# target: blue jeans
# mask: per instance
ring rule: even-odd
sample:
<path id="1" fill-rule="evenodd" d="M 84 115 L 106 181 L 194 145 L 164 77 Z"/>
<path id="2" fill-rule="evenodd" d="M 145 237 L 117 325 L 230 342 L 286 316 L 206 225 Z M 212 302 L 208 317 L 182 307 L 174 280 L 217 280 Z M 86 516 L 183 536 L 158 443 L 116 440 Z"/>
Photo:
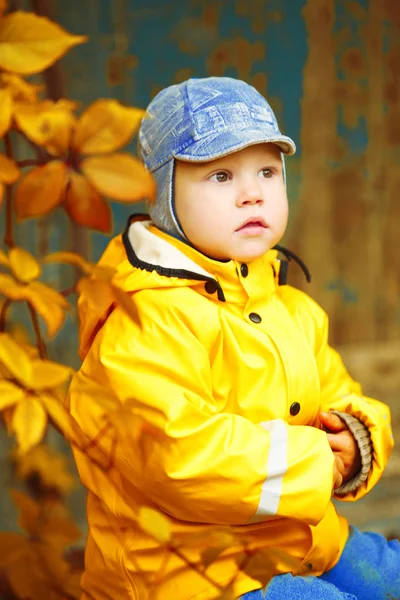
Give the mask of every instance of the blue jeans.
<path id="1" fill-rule="evenodd" d="M 383 536 L 373 533 L 362 533 L 355 528 L 351 528 L 349 538 L 339 561 L 334 568 L 319 577 L 310 576 L 306 577 L 294 576 L 290 574 L 280 575 L 273 578 L 264 596 L 262 590 L 258 590 L 245 594 L 242 599 L 253 600 L 304 600 L 400 600 L 400 544 L 398 540 L 387 541 Z"/>

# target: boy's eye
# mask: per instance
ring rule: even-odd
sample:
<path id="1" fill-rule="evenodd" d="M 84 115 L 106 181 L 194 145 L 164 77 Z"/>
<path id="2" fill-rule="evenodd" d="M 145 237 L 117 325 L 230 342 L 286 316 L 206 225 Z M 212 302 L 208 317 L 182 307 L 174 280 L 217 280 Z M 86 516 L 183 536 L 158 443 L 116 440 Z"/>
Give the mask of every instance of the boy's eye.
<path id="1" fill-rule="evenodd" d="M 212 181 L 222 183 L 228 181 L 229 177 L 228 173 L 222 171 L 214 174 L 209 178 Z"/>
<path id="2" fill-rule="evenodd" d="M 263 168 L 265 169 L 261 169 L 261 170 L 259 173 L 260 176 L 264 178 L 271 178 L 273 174 L 272 170 L 269 168 Z"/>

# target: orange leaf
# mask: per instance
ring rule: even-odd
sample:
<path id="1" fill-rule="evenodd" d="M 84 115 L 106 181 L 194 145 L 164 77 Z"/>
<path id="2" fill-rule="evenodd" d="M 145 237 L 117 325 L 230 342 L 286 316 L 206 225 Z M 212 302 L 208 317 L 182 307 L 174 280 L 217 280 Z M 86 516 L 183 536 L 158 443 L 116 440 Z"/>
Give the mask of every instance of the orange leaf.
<path id="1" fill-rule="evenodd" d="M 63 162 L 55 160 L 32 170 L 22 179 L 17 188 L 15 203 L 16 216 L 19 221 L 30 217 L 34 217 L 46 214 L 53 210 L 62 200 L 67 179 L 67 167 Z"/>
<path id="2" fill-rule="evenodd" d="M 4 333 L 0 333 L 0 361 L 18 381 L 28 386 L 31 378 L 32 370 L 31 362 L 28 356 L 8 334 Z"/>
<path id="3" fill-rule="evenodd" d="M 141 109 L 123 106 L 118 101 L 114 100 L 100 99 L 91 104 L 82 115 L 77 124 L 72 144 L 73 148 L 78 152 L 82 154 L 101 154 L 113 152 L 118 148 L 128 143 L 138 128 L 145 111 Z"/>
<path id="4" fill-rule="evenodd" d="M 31 534 L 35 534 L 37 530 L 37 522 L 39 515 L 39 505 L 31 498 L 27 495 L 15 489 L 10 489 L 10 495 L 15 506 L 19 512 L 19 517 L 18 522 L 22 529 Z"/>
<path id="5" fill-rule="evenodd" d="M 25 391 L 13 383 L 9 381 L 4 380 L 0 380 L 0 410 L 14 405 L 21 401 L 25 397 L 26 393 Z"/>
<path id="6" fill-rule="evenodd" d="M 0 89 L 0 138 L 7 132 L 11 125 L 12 115 L 12 98 L 11 93 L 9 89 Z"/>
<path id="7" fill-rule="evenodd" d="M 99 193 L 111 197 L 112 199 L 127 203 L 140 201 L 146 198 L 153 199 L 155 195 L 156 188 L 154 180 L 150 174 L 139 160 L 127 154 L 115 154 L 107 156 L 90 157 L 83 160 L 81 165 L 81 169 Z"/>
<path id="8" fill-rule="evenodd" d="M 25 286 L 22 286 L 16 282 L 14 278 L 11 275 L 0 273 L 0 294 L 1 294 L 13 300 L 20 300 L 24 298 L 24 290 Z"/>
<path id="9" fill-rule="evenodd" d="M 7 184 L 11 184 L 15 182 L 18 178 L 20 174 L 18 167 L 15 161 L 0 153 L 0 181 Z M 1 103 L 1 96 L 0 97 L 0 105 Z M 1 105 L 0 110 L 1 112 Z M 0 93 L 1 94 L 1 89 Z"/>
<path id="10" fill-rule="evenodd" d="M 9 252 L 9 262 L 10 268 L 16 279 L 23 283 L 27 283 L 36 279 L 41 275 L 42 270 L 40 265 L 34 257 L 30 253 L 23 249 L 18 247 L 14 247 Z"/>
<path id="11" fill-rule="evenodd" d="M 45 360 L 33 360 L 31 364 L 32 366 L 32 373 L 31 384 L 33 389 L 38 390 L 50 389 L 56 387 L 65 383 L 74 372 L 72 368 L 64 365 Z"/>
<path id="12" fill-rule="evenodd" d="M 70 252 L 56 252 L 46 256 L 43 260 L 43 262 L 52 264 L 53 263 L 58 263 L 69 264 L 77 267 L 81 269 L 84 273 L 88 274 L 91 272 L 92 266 L 89 262 L 85 260 L 82 256 L 76 253 Z"/>
<path id="13" fill-rule="evenodd" d="M 12 561 L 13 556 L 16 552 L 20 551 L 25 544 L 25 538 L 20 534 L 9 532 L 0 532 L 0 568 L 4 568 L 8 562 Z"/>
<path id="14" fill-rule="evenodd" d="M 12 423 L 12 430 L 15 434 L 21 452 L 25 452 L 41 441 L 45 433 L 47 422 L 47 415 L 41 403 L 33 396 L 30 396 L 25 398 L 22 402 L 18 403 L 14 412 Z"/>
<path id="15" fill-rule="evenodd" d="M 0 0 L 0 15 L 1 17 L 4 13 L 7 7 L 7 0 Z"/>
<path id="16" fill-rule="evenodd" d="M 71 35 L 59 26 L 46 18 L 28 12 L 16 11 L 2 18 L 0 22 L 0 67 L 5 70 L 21 74 L 31 74 L 39 72 L 51 65 L 72 47 L 86 41 L 88 37 Z"/>
<path id="17" fill-rule="evenodd" d="M 46 323 L 48 336 L 52 337 L 57 333 L 64 323 L 65 317 L 65 309 L 70 306 L 63 297 L 59 293 L 38 281 L 34 281 L 30 285 L 26 287 L 24 296 L 33 306 Z"/>
<path id="18" fill-rule="evenodd" d="M 112 228 L 112 214 L 110 206 L 104 201 L 94 187 L 80 174 L 71 171 L 69 183 L 66 193 L 64 205 L 71 219 L 80 225 L 106 233 L 110 232 Z"/>

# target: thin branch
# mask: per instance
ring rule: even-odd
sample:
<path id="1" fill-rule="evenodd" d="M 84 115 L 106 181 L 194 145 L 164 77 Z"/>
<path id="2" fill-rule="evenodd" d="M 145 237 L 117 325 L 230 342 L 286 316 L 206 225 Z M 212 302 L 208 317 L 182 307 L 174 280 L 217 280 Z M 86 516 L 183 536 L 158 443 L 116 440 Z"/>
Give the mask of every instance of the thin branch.
<path id="1" fill-rule="evenodd" d="M 36 345 L 38 349 L 40 357 L 44 360 L 48 359 L 47 358 L 47 351 L 41 335 L 40 326 L 37 313 L 35 309 L 32 304 L 28 301 L 28 306 L 31 316 L 33 328 L 35 333 L 36 341 Z"/>
<path id="2" fill-rule="evenodd" d="M 14 247 L 13 224 L 13 204 L 12 189 L 11 185 L 7 185 L 6 188 L 5 210 L 6 212 L 6 223 L 4 239 L 4 244 L 10 248 Z M 13 161 L 14 157 L 12 145 L 10 133 L 6 133 L 4 137 L 5 148 L 7 157 Z"/>
<path id="3" fill-rule="evenodd" d="M 7 315 L 7 312 L 9 308 L 12 303 L 12 300 L 8 297 L 4 302 L 1 308 L 0 317 L 0 332 L 4 332 L 5 331 Z"/>
<path id="4" fill-rule="evenodd" d="M 222 586 L 217 582 L 210 577 L 203 571 L 200 570 L 197 564 L 191 561 L 174 546 L 169 546 L 168 549 L 179 558 L 188 566 L 192 569 L 207 581 L 221 592 L 225 592 L 226 588 Z"/>
<path id="5" fill-rule="evenodd" d="M 43 164 L 42 161 L 35 159 L 24 159 L 26 160 L 17 161 L 17 163 L 18 167 L 22 168 L 30 166 L 40 166 Z"/>

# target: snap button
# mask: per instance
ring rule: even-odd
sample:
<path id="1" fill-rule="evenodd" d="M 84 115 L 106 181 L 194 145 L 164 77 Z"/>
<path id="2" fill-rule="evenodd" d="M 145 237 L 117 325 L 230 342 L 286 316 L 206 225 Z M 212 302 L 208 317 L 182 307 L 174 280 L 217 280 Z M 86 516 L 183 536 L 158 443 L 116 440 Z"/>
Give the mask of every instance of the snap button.
<path id="1" fill-rule="evenodd" d="M 249 319 L 253 322 L 257 324 L 261 322 L 262 320 L 261 316 L 258 314 L 253 312 L 249 314 Z"/>
<path id="2" fill-rule="evenodd" d="M 291 406 L 290 409 L 290 413 L 292 416 L 296 416 L 300 411 L 301 406 L 300 405 L 298 402 L 294 402 Z"/>
<path id="3" fill-rule="evenodd" d="M 309 563 L 305 563 L 305 566 L 310 570 L 312 570 L 313 566 L 312 563 L 308 562 Z"/>
<path id="4" fill-rule="evenodd" d="M 241 274 L 244 278 L 248 276 L 249 269 L 247 264 L 243 263 L 240 268 Z"/>
<path id="5" fill-rule="evenodd" d="M 206 292 L 210 294 L 214 294 L 217 290 L 218 289 L 217 282 L 214 280 L 210 280 L 206 282 L 204 287 L 205 287 Z"/>

